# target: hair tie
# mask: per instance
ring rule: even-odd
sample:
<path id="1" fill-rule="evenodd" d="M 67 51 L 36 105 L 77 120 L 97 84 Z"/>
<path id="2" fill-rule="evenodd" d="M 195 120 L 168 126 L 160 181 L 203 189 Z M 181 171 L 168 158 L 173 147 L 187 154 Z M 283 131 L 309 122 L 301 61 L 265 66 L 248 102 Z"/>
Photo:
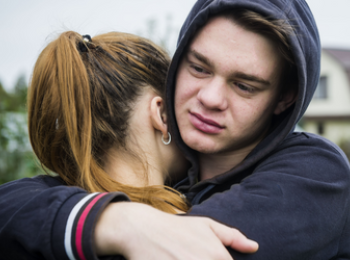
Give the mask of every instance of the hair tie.
<path id="1" fill-rule="evenodd" d="M 84 52 L 88 52 L 88 50 L 90 46 L 89 46 L 92 40 L 90 36 L 91 35 L 83 35 L 82 37 L 83 41 L 81 41 L 78 43 L 78 47 L 79 51 L 83 53 Z"/>
<path id="2" fill-rule="evenodd" d="M 82 37 L 85 42 L 91 42 L 92 40 L 90 35 L 83 35 Z"/>

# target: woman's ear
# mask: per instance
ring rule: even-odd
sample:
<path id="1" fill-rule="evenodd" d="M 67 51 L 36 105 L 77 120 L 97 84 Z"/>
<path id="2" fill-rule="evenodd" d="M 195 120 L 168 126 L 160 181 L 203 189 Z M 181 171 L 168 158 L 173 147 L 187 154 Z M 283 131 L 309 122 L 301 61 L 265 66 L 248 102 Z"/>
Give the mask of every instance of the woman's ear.
<path id="1" fill-rule="evenodd" d="M 153 127 L 157 130 L 161 131 L 164 137 L 167 138 L 168 134 L 167 118 L 166 115 L 164 100 L 159 96 L 155 96 L 151 101 L 151 119 Z"/>

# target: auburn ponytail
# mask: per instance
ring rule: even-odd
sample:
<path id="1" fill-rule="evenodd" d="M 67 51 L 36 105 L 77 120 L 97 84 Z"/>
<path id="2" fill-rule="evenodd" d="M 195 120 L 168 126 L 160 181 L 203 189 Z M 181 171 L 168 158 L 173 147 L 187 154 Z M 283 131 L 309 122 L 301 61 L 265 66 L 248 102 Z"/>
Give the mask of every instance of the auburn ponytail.
<path id="1" fill-rule="evenodd" d="M 134 201 L 145 203 L 167 212 L 175 213 L 173 206 L 185 212 L 188 208 L 187 204 L 176 190 L 162 186 L 133 187 L 120 183 L 112 179 L 104 170 L 105 153 L 114 145 L 125 147 L 125 140 L 131 108 L 131 104 L 135 101 L 143 86 L 150 85 L 159 93 L 164 93 L 165 80 L 169 61 L 168 56 L 158 47 L 149 41 L 133 35 L 121 33 L 112 33 L 101 35 L 87 41 L 79 34 L 71 31 L 62 34 L 42 51 L 35 65 L 31 83 L 28 93 L 28 123 L 30 140 L 34 151 L 43 166 L 59 175 L 67 185 L 79 186 L 90 192 L 119 191 L 124 192 Z"/>

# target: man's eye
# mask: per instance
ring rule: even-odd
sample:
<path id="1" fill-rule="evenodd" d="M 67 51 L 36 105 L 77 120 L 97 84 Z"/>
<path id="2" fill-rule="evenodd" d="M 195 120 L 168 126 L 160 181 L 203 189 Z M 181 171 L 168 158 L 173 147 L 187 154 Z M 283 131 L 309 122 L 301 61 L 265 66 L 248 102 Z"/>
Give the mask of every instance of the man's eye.
<path id="1" fill-rule="evenodd" d="M 255 90 L 253 88 L 243 84 L 236 82 L 235 85 L 241 90 L 245 92 L 247 92 L 251 93 Z"/>
<path id="2" fill-rule="evenodd" d="M 191 68 L 192 68 L 196 71 L 194 72 L 201 73 L 206 73 L 206 72 L 203 68 L 196 66 L 192 65 Z"/>
<path id="3" fill-rule="evenodd" d="M 196 71 L 201 73 L 205 71 L 201 68 L 199 67 L 194 67 L 194 68 Z"/>

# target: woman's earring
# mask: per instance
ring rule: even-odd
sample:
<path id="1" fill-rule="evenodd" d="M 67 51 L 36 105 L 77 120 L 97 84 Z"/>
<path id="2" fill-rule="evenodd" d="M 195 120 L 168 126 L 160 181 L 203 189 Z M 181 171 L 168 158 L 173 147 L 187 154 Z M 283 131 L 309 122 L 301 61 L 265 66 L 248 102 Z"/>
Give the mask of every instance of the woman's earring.
<path id="1" fill-rule="evenodd" d="M 162 134 L 161 141 L 162 141 L 164 145 L 169 145 L 171 142 L 171 135 L 168 131 L 169 140 L 168 138 L 168 141 L 166 141 L 165 142 L 164 137 Z"/>

